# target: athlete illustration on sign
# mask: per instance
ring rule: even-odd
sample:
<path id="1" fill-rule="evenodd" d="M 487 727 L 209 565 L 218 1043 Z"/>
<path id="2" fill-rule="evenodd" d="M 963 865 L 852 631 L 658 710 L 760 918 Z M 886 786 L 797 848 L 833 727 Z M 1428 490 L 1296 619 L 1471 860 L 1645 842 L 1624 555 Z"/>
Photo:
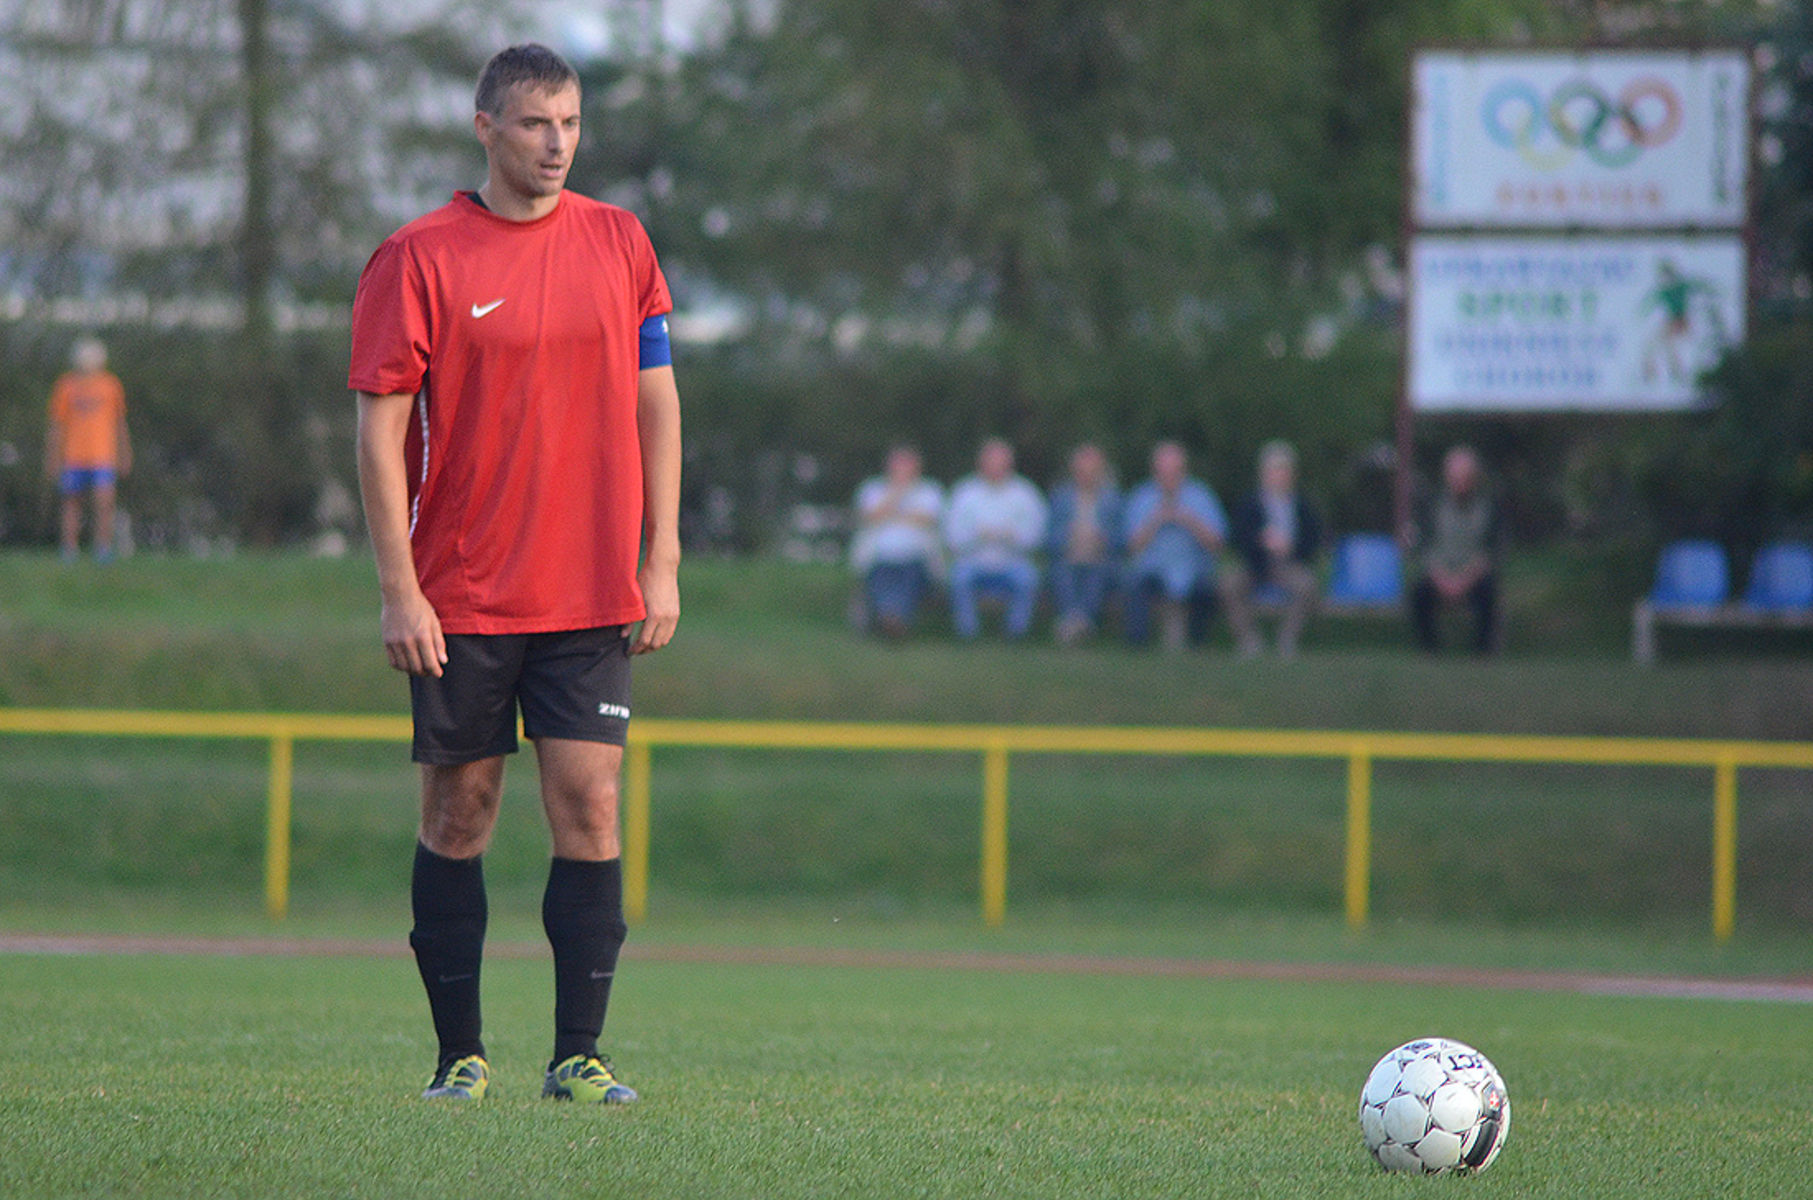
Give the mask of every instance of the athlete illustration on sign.
<path id="1" fill-rule="evenodd" d="M 1638 317 L 1646 320 L 1653 311 L 1660 319 L 1645 341 L 1640 365 L 1644 383 L 1655 383 L 1660 379 L 1671 384 L 1691 384 L 1702 370 L 1709 368 L 1729 342 L 1723 316 L 1717 304 L 1718 290 L 1709 280 L 1687 276 L 1672 260 L 1665 258 L 1658 262 L 1656 283 L 1643 300 Z"/>

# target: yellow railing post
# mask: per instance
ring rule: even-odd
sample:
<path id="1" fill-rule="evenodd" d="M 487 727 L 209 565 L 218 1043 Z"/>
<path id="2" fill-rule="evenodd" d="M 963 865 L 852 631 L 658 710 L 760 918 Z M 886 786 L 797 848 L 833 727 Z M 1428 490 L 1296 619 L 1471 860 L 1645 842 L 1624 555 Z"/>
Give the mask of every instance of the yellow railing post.
<path id="1" fill-rule="evenodd" d="M 984 753 L 984 786 L 982 820 L 981 871 L 981 904 L 983 919 L 989 927 L 1003 924 L 1005 914 L 1007 871 L 1008 748 L 1004 738 L 990 741 Z"/>
<path id="2" fill-rule="evenodd" d="M 1370 870 L 1371 860 L 1371 790 L 1372 772 L 1370 747 L 1365 743 L 1356 743 L 1349 755 L 1347 777 L 1345 890 L 1345 909 L 1348 926 L 1357 930 L 1365 927 L 1369 917 Z"/>
<path id="3" fill-rule="evenodd" d="M 648 741 L 632 738 L 626 749 L 624 801 L 622 817 L 622 865 L 625 915 L 629 921 L 640 922 L 647 916 L 650 841 L 651 751 Z"/>
<path id="4" fill-rule="evenodd" d="M 294 739 L 289 732 L 278 732 L 271 735 L 267 817 L 265 871 L 265 892 L 267 913 L 271 920 L 284 920 L 288 910 L 290 876 Z"/>
<path id="5" fill-rule="evenodd" d="M 1733 935 L 1735 923 L 1737 850 L 1737 765 L 1734 757 L 1726 753 L 1715 764 L 1714 786 L 1712 888 L 1712 921 L 1715 938 L 1723 942 Z"/>

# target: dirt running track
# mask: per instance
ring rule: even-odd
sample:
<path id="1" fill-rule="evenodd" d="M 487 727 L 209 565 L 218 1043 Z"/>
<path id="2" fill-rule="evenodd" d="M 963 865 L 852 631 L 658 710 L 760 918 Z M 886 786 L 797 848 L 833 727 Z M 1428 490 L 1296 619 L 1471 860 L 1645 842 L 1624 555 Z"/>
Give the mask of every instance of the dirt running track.
<path id="1" fill-rule="evenodd" d="M 1258 962 L 1172 958 L 714 946 L 646 946 L 630 943 L 623 955 L 633 961 L 764 966 L 875 968 L 1316 982 L 1349 982 L 1567 992 L 1595 995 L 1813 1004 L 1813 978 L 1729 979 L 1478 968 Z M 404 957 L 410 953 L 404 941 L 13 934 L 0 933 L 0 955 L 132 955 Z M 489 945 L 487 955 L 506 958 L 544 958 L 549 951 L 542 943 L 508 942 Z"/>

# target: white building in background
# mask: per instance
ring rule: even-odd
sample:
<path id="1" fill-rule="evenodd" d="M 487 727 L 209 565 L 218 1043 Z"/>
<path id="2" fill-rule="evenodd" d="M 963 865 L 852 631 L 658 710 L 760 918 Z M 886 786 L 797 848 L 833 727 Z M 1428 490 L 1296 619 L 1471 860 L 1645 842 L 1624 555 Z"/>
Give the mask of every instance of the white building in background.
<path id="1" fill-rule="evenodd" d="M 124 324 L 229 329 L 242 319 L 231 293 L 231 260 L 243 210 L 245 135 L 240 94 L 241 32 L 234 0 L 14 0 L 0 4 L 0 74 L 13 94 L 0 119 L 0 320 L 30 319 L 92 327 Z M 269 52 L 280 75 L 296 81 L 277 99 L 272 134 L 281 177 L 273 199 L 281 277 L 355 272 L 382 233 L 445 200 L 449 179 L 465 178 L 478 160 L 476 149 L 456 135 L 470 122 L 472 80 L 430 72 L 406 50 L 406 35 L 430 26 L 470 43 L 475 58 L 512 41 L 542 40 L 580 62 L 621 52 L 638 57 L 684 51 L 709 34 L 721 0 L 317 0 L 301 6 L 273 5 Z M 278 296 L 274 308 L 279 327 L 298 329 L 345 324 L 346 307 Z M 131 271 L 129 264 L 150 255 L 168 261 L 166 270 Z M 419 136 L 374 137 L 374 130 L 419 130 Z"/>

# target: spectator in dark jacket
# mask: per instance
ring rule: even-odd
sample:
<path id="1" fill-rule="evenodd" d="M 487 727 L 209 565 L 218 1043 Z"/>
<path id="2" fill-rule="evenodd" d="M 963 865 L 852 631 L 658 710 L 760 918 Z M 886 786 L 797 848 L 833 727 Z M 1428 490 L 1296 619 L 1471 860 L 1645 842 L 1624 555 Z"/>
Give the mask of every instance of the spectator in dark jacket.
<path id="1" fill-rule="evenodd" d="M 1484 481 L 1482 465 L 1475 450 L 1463 445 L 1451 448 L 1443 459 L 1443 489 L 1426 508 L 1417 527 L 1407 532 L 1405 541 L 1420 551 L 1420 569 L 1412 594 L 1412 625 L 1420 647 L 1431 654 L 1440 648 L 1437 618 L 1439 608 L 1462 603 L 1474 614 L 1474 651 L 1485 656 L 1498 649 L 1498 566 L 1502 555 L 1504 532 L 1501 510 Z"/>
<path id="2" fill-rule="evenodd" d="M 1302 630 L 1320 590 L 1314 565 L 1322 546 L 1323 528 L 1316 510 L 1297 492 L 1297 455 L 1290 444 L 1275 440 L 1262 447 L 1258 461 L 1259 486 L 1234 509 L 1229 538 L 1238 560 L 1223 574 L 1221 588 L 1238 654 L 1246 659 L 1260 655 L 1264 648 L 1255 613 L 1255 598 L 1276 599 L 1282 609 L 1277 636 L 1278 655 L 1287 659 L 1295 655 Z"/>

